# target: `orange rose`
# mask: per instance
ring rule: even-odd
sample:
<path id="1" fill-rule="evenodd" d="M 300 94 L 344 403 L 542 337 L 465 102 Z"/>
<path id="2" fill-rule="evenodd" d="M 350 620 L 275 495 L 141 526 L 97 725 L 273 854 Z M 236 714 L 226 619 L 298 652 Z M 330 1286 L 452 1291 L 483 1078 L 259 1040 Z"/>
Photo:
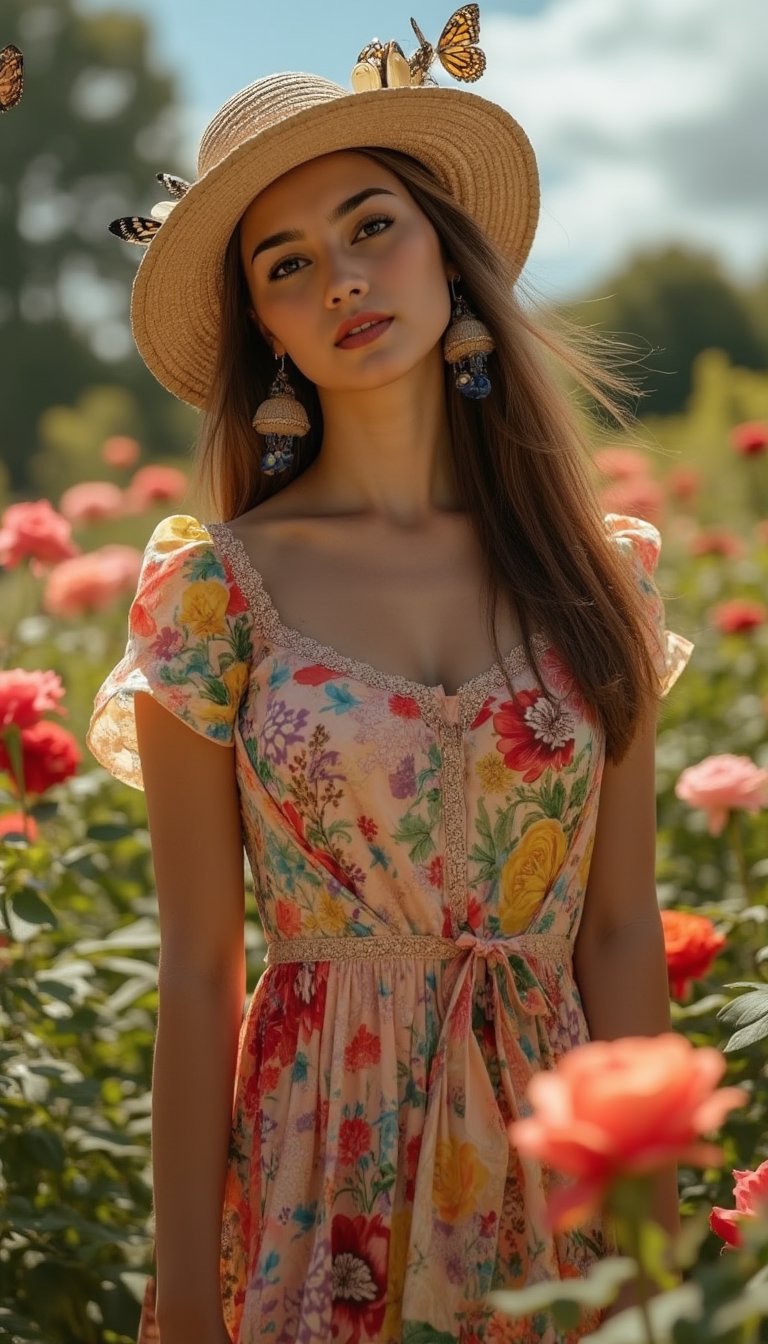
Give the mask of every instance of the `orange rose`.
<path id="1" fill-rule="evenodd" d="M 725 936 L 717 931 L 711 920 L 703 916 L 680 911 L 664 910 L 661 914 L 671 991 L 674 997 L 681 1000 L 686 997 L 690 981 L 706 974 L 715 958 L 725 945 Z"/>
<path id="2" fill-rule="evenodd" d="M 721 1054 L 710 1046 L 697 1049 L 685 1038 L 672 1032 L 653 1037 L 629 1037 L 611 1041 L 594 1041 L 571 1049 L 552 1070 L 536 1073 L 529 1083 L 527 1095 L 534 1109 L 533 1116 L 510 1124 L 509 1135 L 519 1150 L 576 1179 L 571 1187 L 558 1191 L 549 1207 L 553 1225 L 563 1230 L 576 1225 L 592 1214 L 616 1178 L 651 1172 L 675 1162 L 706 1164 L 720 1161 L 721 1153 L 710 1144 L 699 1143 L 699 1136 L 719 1126 L 726 1113 L 747 1099 L 746 1090 L 732 1087 L 715 1090 L 726 1064 Z"/>

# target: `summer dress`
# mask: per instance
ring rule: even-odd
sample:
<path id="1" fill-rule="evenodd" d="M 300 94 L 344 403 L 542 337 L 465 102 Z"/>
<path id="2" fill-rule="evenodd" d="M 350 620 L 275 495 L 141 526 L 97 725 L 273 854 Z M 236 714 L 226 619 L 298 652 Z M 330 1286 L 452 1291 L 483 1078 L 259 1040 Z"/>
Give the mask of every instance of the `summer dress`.
<path id="1" fill-rule="evenodd" d="M 510 1147 L 506 1125 L 525 1112 L 528 1079 L 589 1036 L 570 961 L 589 871 L 604 758 L 604 740 L 561 659 L 541 635 L 535 637 L 544 680 L 557 697 L 553 707 L 544 699 L 520 647 L 506 661 L 516 695 L 511 700 L 498 666 L 462 685 L 455 696 L 376 669 L 283 625 L 241 543 L 227 526 L 180 515 L 160 522 L 147 545 L 124 656 L 97 693 L 87 740 L 92 753 L 115 777 L 141 789 L 132 693 L 147 690 L 191 728 L 235 752 L 244 842 L 268 952 L 241 1033 L 222 1235 L 221 1279 L 225 1318 L 234 1344 L 360 1344 L 570 1343 L 584 1331 L 558 1331 L 544 1313 L 520 1323 L 482 1303 L 489 1290 L 584 1274 L 606 1250 L 599 1222 L 556 1237 L 547 1228 L 544 1199 L 557 1178 Z M 664 608 L 653 579 L 661 538 L 648 522 L 608 514 L 606 532 L 627 557 L 646 602 L 648 634 L 662 686 L 669 689 L 690 657 L 691 644 L 664 629 Z"/>

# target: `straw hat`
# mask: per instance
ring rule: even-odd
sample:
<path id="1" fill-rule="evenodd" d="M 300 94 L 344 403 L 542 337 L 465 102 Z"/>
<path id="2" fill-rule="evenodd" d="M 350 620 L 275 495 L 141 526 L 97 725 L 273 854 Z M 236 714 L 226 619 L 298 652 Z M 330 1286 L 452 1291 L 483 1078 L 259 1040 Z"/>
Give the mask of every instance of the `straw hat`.
<path id="1" fill-rule="evenodd" d="M 511 282 L 517 277 L 530 249 L 538 217 L 539 189 L 535 155 L 523 130 L 507 111 L 474 93 L 425 83 L 426 70 L 421 51 L 402 66 L 411 82 L 402 87 L 386 87 L 386 64 L 375 58 L 394 52 L 395 70 L 403 54 L 395 43 L 365 47 L 352 76 L 358 93 L 310 73 L 283 73 L 259 79 L 228 100 L 205 129 L 199 150 L 197 179 L 192 185 L 167 175 L 157 175 L 176 200 L 153 208 L 153 220 L 131 217 L 113 222 L 110 229 L 128 241 L 150 242 L 132 286 L 131 321 L 136 346 L 152 374 L 178 398 L 202 409 L 206 404 L 216 361 L 224 255 L 230 238 L 249 203 L 279 176 L 313 158 L 338 150 L 377 147 L 403 151 L 426 165 L 468 211 L 508 258 Z M 439 43 L 428 51 L 442 59 Z M 475 80 L 477 72 L 460 77 Z M 464 5 L 462 13 L 478 8 Z"/>

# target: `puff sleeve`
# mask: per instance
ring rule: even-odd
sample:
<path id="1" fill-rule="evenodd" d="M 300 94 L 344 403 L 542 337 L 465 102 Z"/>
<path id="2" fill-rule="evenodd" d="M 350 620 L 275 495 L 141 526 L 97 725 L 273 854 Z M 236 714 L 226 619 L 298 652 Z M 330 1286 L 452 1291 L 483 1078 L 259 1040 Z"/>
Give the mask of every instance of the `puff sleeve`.
<path id="1" fill-rule="evenodd" d="M 118 779 L 139 789 L 143 788 L 134 717 L 134 693 L 147 691 L 191 729 L 222 745 L 232 745 L 238 708 L 248 682 L 252 648 L 253 615 L 225 560 L 219 558 L 206 527 L 189 515 L 174 515 L 159 522 L 145 548 L 136 595 L 130 607 L 126 652 L 97 691 L 85 743 L 98 762 Z"/>
<path id="2" fill-rule="evenodd" d="M 661 694 L 666 695 L 676 681 L 690 659 L 694 646 L 688 639 L 666 628 L 664 604 L 654 578 L 661 547 L 661 537 L 657 528 L 647 520 L 609 513 L 604 520 L 607 536 L 626 556 L 633 569 L 637 584 L 645 600 L 644 605 L 650 650 L 660 684 Z"/>

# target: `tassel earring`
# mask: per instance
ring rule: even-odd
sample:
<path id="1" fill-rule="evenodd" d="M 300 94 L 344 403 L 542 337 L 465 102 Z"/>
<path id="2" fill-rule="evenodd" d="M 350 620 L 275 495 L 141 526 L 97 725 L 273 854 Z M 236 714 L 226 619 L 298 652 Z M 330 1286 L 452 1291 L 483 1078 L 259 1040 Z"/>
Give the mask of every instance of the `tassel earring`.
<path id="1" fill-rule="evenodd" d="M 464 396 L 471 399 L 482 399 L 488 396 L 491 390 L 491 383 L 487 373 L 487 356 L 495 347 L 490 331 L 475 315 L 464 298 L 456 294 L 455 281 L 461 277 L 451 277 L 450 283 L 453 302 L 451 321 L 444 335 L 443 346 L 445 360 L 454 368 L 455 387 Z"/>
<path id="2" fill-rule="evenodd" d="M 259 405 L 252 419 L 252 426 L 266 439 L 266 446 L 261 459 L 261 468 L 265 475 L 273 476 L 290 468 L 294 460 L 294 438 L 306 436 L 310 427 L 308 417 L 303 406 L 298 400 L 285 372 L 285 355 L 275 356 L 281 362 L 266 399 Z"/>

